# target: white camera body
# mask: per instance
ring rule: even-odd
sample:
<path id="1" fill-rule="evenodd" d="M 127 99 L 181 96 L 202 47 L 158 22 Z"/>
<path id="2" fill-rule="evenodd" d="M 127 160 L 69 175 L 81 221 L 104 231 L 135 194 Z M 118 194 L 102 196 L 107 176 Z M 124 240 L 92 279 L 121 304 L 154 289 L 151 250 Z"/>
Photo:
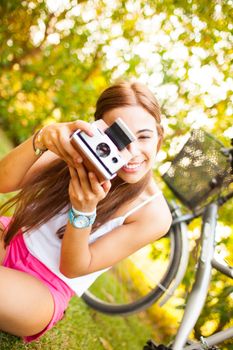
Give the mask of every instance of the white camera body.
<path id="1" fill-rule="evenodd" d="M 132 157 L 131 153 L 125 148 L 128 144 L 135 140 L 135 136 L 134 135 L 119 117 L 111 126 L 108 126 L 102 119 L 95 121 L 92 125 L 93 136 L 89 136 L 83 131 L 79 130 L 75 131 L 71 138 L 71 142 L 83 158 L 83 162 L 88 171 L 92 171 L 95 173 L 100 181 L 110 180 L 115 176 L 118 170 L 126 164 Z"/>

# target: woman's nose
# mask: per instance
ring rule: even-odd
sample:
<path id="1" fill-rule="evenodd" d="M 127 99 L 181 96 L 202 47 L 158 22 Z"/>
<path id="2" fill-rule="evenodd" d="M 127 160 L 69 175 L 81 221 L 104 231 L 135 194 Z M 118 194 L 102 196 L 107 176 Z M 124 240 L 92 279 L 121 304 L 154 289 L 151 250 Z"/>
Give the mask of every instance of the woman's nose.
<path id="1" fill-rule="evenodd" d="M 134 156 L 140 154 L 139 146 L 138 145 L 137 141 L 134 141 L 130 143 L 127 147 L 128 151 Z"/>

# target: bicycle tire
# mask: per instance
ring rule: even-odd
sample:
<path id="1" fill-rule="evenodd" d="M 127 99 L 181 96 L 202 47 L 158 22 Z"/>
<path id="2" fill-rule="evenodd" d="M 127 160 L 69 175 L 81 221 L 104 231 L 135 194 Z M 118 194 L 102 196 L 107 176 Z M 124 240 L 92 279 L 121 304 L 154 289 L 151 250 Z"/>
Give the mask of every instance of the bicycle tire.
<path id="1" fill-rule="evenodd" d="M 165 273 L 158 284 L 147 294 L 139 299 L 125 304 L 118 304 L 105 301 L 98 297 L 88 290 L 82 296 L 83 300 L 92 308 L 96 310 L 105 314 L 114 315 L 129 315 L 143 310 L 147 308 L 157 301 L 165 292 L 168 288 L 173 280 L 177 272 L 179 265 L 181 257 L 182 251 L 182 240 L 180 232 L 180 225 L 176 225 L 172 226 L 166 236 L 171 241 L 171 245 L 170 260 L 167 269 Z"/>

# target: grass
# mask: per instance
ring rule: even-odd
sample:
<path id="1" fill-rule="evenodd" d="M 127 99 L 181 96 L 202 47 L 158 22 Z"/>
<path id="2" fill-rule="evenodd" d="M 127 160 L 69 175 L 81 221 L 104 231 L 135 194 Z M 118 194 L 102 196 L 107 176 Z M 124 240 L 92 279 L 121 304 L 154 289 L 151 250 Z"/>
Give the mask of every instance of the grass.
<path id="1" fill-rule="evenodd" d="M 125 317 L 115 316 L 109 316 L 98 313 L 88 307 L 81 299 L 74 297 L 71 301 L 66 313 L 65 318 L 56 325 L 53 329 L 49 331 L 39 340 L 25 345 L 20 338 L 0 332 L 0 350 L 29 350 L 33 349 L 38 350 L 56 350 L 60 349 L 79 350 L 132 350 L 142 350 L 146 341 L 153 336 L 153 328 L 148 322 L 144 314 L 142 313 L 132 316 Z"/>
<path id="2" fill-rule="evenodd" d="M 119 316 L 108 316 L 97 312 L 89 308 L 81 298 L 74 297 L 71 301 L 63 320 L 58 323 L 53 329 L 49 331 L 37 341 L 26 344 L 19 338 L 0 331 L 0 350 L 58 350 L 62 349 L 77 350 L 138 350 L 142 350 L 144 344 L 151 337 L 155 338 L 155 331 L 150 323 L 146 314 L 142 313 L 132 316 L 123 317 Z M 10 150 L 12 146 L 1 129 L 0 132 L 0 158 Z M 0 195 L 0 204 L 9 196 L 7 195 Z M 0 284 L 5 282 L 1 281 Z"/>

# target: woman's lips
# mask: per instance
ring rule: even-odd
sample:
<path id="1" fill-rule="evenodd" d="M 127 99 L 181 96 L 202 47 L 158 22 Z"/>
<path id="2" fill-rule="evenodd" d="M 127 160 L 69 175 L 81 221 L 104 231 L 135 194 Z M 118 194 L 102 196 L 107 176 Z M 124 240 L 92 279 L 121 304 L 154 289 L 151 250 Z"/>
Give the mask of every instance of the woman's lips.
<path id="1" fill-rule="evenodd" d="M 129 173 L 134 173 L 138 171 L 141 167 L 143 162 L 139 162 L 141 163 L 129 163 L 121 168 L 124 172 Z"/>

